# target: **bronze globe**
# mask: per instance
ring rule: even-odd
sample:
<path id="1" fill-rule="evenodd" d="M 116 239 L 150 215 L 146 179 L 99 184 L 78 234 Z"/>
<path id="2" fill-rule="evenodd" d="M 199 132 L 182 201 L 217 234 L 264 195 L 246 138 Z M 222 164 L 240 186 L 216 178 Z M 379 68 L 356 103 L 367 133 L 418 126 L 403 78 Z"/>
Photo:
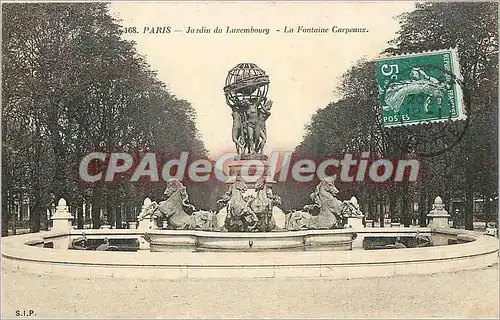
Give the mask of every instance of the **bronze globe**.
<path id="1" fill-rule="evenodd" d="M 266 100 L 269 84 L 269 78 L 262 69 L 253 63 L 240 63 L 230 70 L 226 78 L 224 90 L 227 102 L 230 107 L 238 107 L 243 105 L 243 101 L 246 100 L 252 102 L 259 100 L 259 97 L 263 104 Z"/>

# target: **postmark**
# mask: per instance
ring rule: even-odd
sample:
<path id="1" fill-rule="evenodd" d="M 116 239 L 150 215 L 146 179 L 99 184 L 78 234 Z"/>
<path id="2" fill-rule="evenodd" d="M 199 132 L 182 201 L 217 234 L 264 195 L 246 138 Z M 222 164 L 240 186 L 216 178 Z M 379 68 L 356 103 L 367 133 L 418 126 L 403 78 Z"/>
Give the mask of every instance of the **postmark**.
<path id="1" fill-rule="evenodd" d="M 458 54 L 456 49 L 445 49 L 441 50 L 379 58 L 376 62 L 376 77 L 379 90 L 379 101 L 381 108 L 381 114 L 383 126 L 388 127 L 466 119 L 465 105 L 463 99 Z"/>

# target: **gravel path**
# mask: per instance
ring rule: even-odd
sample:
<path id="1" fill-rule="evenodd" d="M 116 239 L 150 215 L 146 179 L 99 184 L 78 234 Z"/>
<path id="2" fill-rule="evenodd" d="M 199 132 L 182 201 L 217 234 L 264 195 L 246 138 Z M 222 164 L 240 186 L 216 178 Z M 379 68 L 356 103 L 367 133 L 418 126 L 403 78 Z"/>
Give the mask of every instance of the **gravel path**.
<path id="1" fill-rule="evenodd" d="M 37 318 L 78 318 L 91 317 L 109 318 L 114 317 L 167 318 L 300 318 L 403 317 L 407 318 L 426 317 L 468 318 L 473 317 L 499 317 L 498 304 L 499 290 L 498 265 L 487 269 L 417 276 L 402 276 L 386 278 L 339 280 L 317 279 L 253 279 L 245 280 L 199 279 L 164 280 L 59 278 L 48 276 L 39 276 L 9 271 L 2 272 L 2 318 L 15 318 L 16 310 L 34 310 Z"/>

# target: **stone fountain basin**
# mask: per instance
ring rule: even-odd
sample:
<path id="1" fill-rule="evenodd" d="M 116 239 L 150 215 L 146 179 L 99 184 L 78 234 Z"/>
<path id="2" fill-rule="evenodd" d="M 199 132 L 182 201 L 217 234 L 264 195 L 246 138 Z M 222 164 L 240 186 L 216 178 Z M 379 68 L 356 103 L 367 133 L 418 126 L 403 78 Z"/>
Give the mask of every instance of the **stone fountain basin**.
<path id="1" fill-rule="evenodd" d="M 142 233 L 134 229 L 117 229 L 52 231 L 5 237 L 1 240 L 2 258 L 2 267 L 9 270 L 63 277 L 100 277 L 158 279 L 201 278 L 309 278 L 314 277 L 339 278 L 361 278 L 416 274 L 427 274 L 484 268 L 498 263 L 499 239 L 473 232 L 454 229 L 406 228 L 368 228 L 356 230 L 358 234 L 355 243 L 364 237 L 375 236 L 405 236 L 419 234 L 432 234 L 433 241 L 446 240 L 451 236 L 465 240 L 472 240 L 449 245 L 401 249 L 339 251 L 267 252 L 196 252 L 183 251 L 171 252 L 151 252 L 145 248 L 136 252 L 90 251 L 68 250 L 70 241 L 85 232 L 89 239 L 100 239 L 104 237 L 120 239 L 140 239 Z M 50 243 L 53 249 L 44 247 Z M 332 230 L 333 233 L 346 230 Z"/>
<path id="2" fill-rule="evenodd" d="M 151 252 L 168 252 L 177 251 L 200 252 L 230 252 L 235 251 L 242 252 L 276 251 L 320 251 L 324 250 L 333 251 L 341 251 L 352 250 L 352 242 L 356 237 L 356 233 L 351 229 L 338 229 L 334 230 L 315 230 L 263 232 L 213 232 L 193 230 L 150 230 L 147 234 Z"/>

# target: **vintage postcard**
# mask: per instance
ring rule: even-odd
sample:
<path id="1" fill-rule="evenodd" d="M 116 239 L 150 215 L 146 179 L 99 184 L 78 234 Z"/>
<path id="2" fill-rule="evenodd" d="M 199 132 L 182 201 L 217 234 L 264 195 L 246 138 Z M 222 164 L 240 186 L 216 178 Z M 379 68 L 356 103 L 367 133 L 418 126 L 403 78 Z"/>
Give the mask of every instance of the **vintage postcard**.
<path id="1" fill-rule="evenodd" d="M 91 1 L 2 1 L 1 226 L 2 294 L 1 317 L 7 319 L 68 318 L 499 318 L 498 149 L 498 2 L 347 1 Z"/>

